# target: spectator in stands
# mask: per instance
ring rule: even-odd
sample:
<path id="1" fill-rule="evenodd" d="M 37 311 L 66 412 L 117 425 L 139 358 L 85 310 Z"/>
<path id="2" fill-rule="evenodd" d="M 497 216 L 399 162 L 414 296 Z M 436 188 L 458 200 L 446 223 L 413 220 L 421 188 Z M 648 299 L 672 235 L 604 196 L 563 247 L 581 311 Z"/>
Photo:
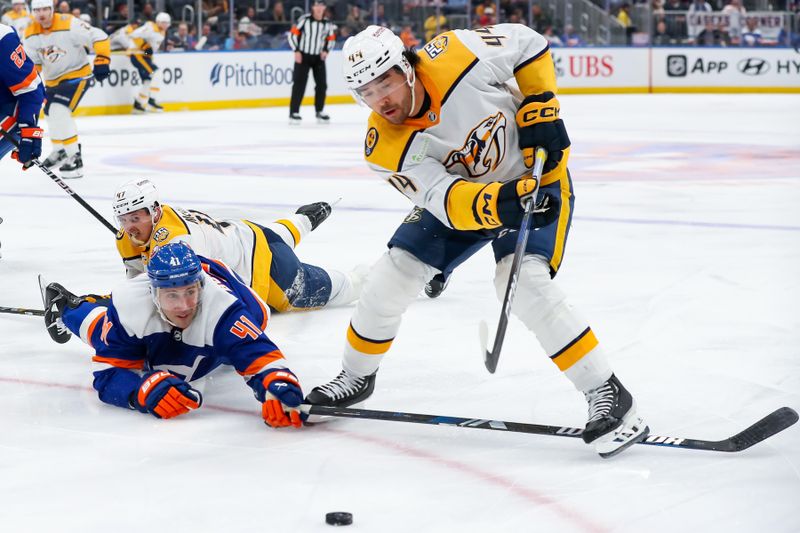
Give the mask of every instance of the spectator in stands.
<path id="1" fill-rule="evenodd" d="M 290 24 L 285 12 L 283 2 L 279 0 L 274 3 L 268 19 L 267 33 L 274 36 L 286 34 L 290 28 Z"/>
<path id="2" fill-rule="evenodd" d="M 345 25 L 347 25 L 350 30 L 352 35 L 355 35 L 367 26 L 365 15 L 357 4 L 350 5 L 350 7 L 348 15 L 345 21 Z"/>
<path id="3" fill-rule="evenodd" d="M 252 41 L 258 40 L 256 38 L 262 34 L 262 29 L 258 24 L 254 22 L 254 19 L 249 17 L 250 16 L 245 16 L 240 19 L 238 23 L 238 31 L 246 33 L 252 37 Z M 251 47 L 254 47 L 254 43 L 255 42 L 251 42 Z"/>
<path id="4" fill-rule="evenodd" d="M 383 3 L 378 3 L 376 12 L 377 16 L 375 23 L 380 26 L 386 27 L 390 26 L 389 22 L 385 15 L 385 8 Z M 373 22 L 373 15 L 371 11 L 367 17 L 371 24 Z M 376 4 L 370 4 L 374 6 Z"/>
<path id="5" fill-rule="evenodd" d="M 537 32 L 542 33 L 547 26 L 552 26 L 553 24 L 552 19 L 548 15 L 544 13 L 540 5 L 534 4 L 531 9 L 532 17 L 531 23 L 531 27 Z"/>
<path id="6" fill-rule="evenodd" d="M 565 46 L 569 47 L 580 46 L 584 46 L 585 42 L 577 31 L 575 30 L 573 25 L 567 24 L 565 28 L 564 34 L 562 35 L 561 39 Z"/>
<path id="7" fill-rule="evenodd" d="M 494 7 L 490 5 L 491 6 L 486 6 L 483 10 L 483 14 L 478 17 L 477 22 L 477 27 L 483 27 L 492 25 L 497 23 L 497 20 L 495 16 L 495 12 Z"/>
<path id="8" fill-rule="evenodd" d="M 564 45 L 560 37 L 557 35 L 555 33 L 552 26 L 547 26 L 542 34 L 543 36 L 548 42 L 551 47 L 560 47 Z"/>
<path id="9" fill-rule="evenodd" d="M 232 47 L 235 50 L 245 50 L 252 49 L 251 40 L 252 42 L 252 36 L 246 32 L 240 31 L 235 34 Z"/>
<path id="10" fill-rule="evenodd" d="M 216 26 L 220 21 L 220 17 L 228 13 L 228 3 L 224 0 L 203 0 L 202 5 L 203 15 L 207 22 L 213 26 Z"/>
<path id="11" fill-rule="evenodd" d="M 702 12 L 712 12 L 713 10 L 710 4 L 705 0 L 693 0 L 688 9 L 689 13 Z"/>
<path id="12" fill-rule="evenodd" d="M 196 50 L 220 50 L 224 43 L 224 38 L 220 35 L 212 30 L 211 25 L 207 23 L 205 23 L 202 28 L 201 35 L 195 47 Z"/>
<path id="13" fill-rule="evenodd" d="M 762 35 L 758 27 L 758 17 L 746 17 L 745 22 L 746 28 L 742 31 L 741 38 L 741 45 L 748 47 L 757 47 L 762 45 Z"/>
<path id="14" fill-rule="evenodd" d="M 174 51 L 193 50 L 197 43 L 196 38 L 190 34 L 188 24 L 184 22 L 180 22 L 177 27 L 170 35 L 167 39 L 166 47 L 167 51 Z"/>
<path id="15" fill-rule="evenodd" d="M 61 1 L 58 5 L 58 13 L 65 14 L 70 14 L 71 9 L 70 8 L 69 3 L 66 1 Z"/>
<path id="16" fill-rule="evenodd" d="M 685 14 L 688 8 L 681 0 L 667 0 L 664 7 L 665 13 L 665 20 L 667 27 L 667 31 L 670 36 L 675 39 L 677 44 L 687 36 L 687 22 Z"/>
<path id="17" fill-rule="evenodd" d="M 71 10 L 71 15 L 76 18 L 78 18 L 80 19 L 82 13 L 80 8 L 78 7 L 76 7 Z"/>
<path id="18" fill-rule="evenodd" d="M 346 26 L 342 26 L 337 28 L 336 37 L 336 42 L 341 45 L 351 36 L 350 29 Z"/>
<path id="19" fill-rule="evenodd" d="M 655 31 L 653 35 L 652 42 L 652 46 L 668 46 L 676 43 L 670 35 L 667 30 L 667 26 L 666 21 L 662 20 L 657 22 Z"/>
<path id="20" fill-rule="evenodd" d="M 142 7 L 141 14 L 141 18 L 147 21 L 151 21 L 154 20 L 155 14 L 155 10 L 153 4 L 147 1 Z"/>
<path id="21" fill-rule="evenodd" d="M 698 46 L 725 46 L 729 43 L 730 39 L 726 31 L 725 30 L 715 26 L 711 20 L 705 22 L 704 28 L 697 36 L 694 43 Z"/>
<path id="22" fill-rule="evenodd" d="M 424 22 L 423 27 L 425 31 L 425 41 L 428 42 L 441 32 L 446 31 L 448 25 L 447 18 L 441 13 L 437 18 L 435 10 Z"/>
<path id="23" fill-rule="evenodd" d="M 416 37 L 410 24 L 405 24 L 399 36 L 403 43 L 406 48 L 410 48 L 414 49 L 418 47 L 421 41 Z"/>
<path id="24" fill-rule="evenodd" d="M 632 42 L 632 36 L 636 29 L 630 16 L 630 9 L 631 7 L 629 3 L 625 2 L 620 7 L 617 15 L 617 19 L 625 30 L 626 36 L 626 44 L 630 45 Z"/>
<path id="25" fill-rule="evenodd" d="M 662 0 L 652 0 L 652 15 L 660 20 L 665 14 L 664 1 Z"/>
<path id="26" fill-rule="evenodd" d="M 743 15 L 746 13 L 746 9 L 742 5 L 741 0 L 730 0 L 729 3 L 724 6 L 721 11 L 724 14 L 737 14 Z"/>

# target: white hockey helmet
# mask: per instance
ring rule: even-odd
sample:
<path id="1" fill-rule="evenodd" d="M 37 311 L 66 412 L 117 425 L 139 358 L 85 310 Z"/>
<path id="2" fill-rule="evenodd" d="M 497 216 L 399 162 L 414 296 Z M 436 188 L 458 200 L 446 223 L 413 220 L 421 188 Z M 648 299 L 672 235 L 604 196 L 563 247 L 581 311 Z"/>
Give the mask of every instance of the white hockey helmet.
<path id="1" fill-rule="evenodd" d="M 18 4 L 25 4 L 25 0 L 12 0 L 11 4 L 13 5 L 11 6 Z"/>
<path id="2" fill-rule="evenodd" d="M 160 12 L 156 15 L 155 20 L 156 24 L 160 23 L 164 23 L 171 24 L 171 18 L 169 14 L 165 12 Z"/>
<path id="3" fill-rule="evenodd" d="M 160 206 L 158 192 L 154 184 L 149 179 L 138 179 L 127 182 L 117 189 L 112 205 L 115 217 L 119 220 L 121 216 L 143 208 L 148 209 L 151 216 L 155 216 L 155 209 Z"/>
<path id="4" fill-rule="evenodd" d="M 31 9 L 32 11 L 37 9 L 48 8 L 54 9 L 54 4 L 53 0 L 31 0 Z"/>
<path id="5" fill-rule="evenodd" d="M 347 40 L 343 47 L 343 72 L 347 85 L 359 101 L 363 101 L 358 93 L 358 89 L 379 77 L 394 67 L 399 67 L 405 75 L 408 85 L 413 87 L 415 76 L 414 69 L 403 54 L 405 47 L 401 39 L 388 28 L 374 25 L 370 25 L 364 30 Z"/>

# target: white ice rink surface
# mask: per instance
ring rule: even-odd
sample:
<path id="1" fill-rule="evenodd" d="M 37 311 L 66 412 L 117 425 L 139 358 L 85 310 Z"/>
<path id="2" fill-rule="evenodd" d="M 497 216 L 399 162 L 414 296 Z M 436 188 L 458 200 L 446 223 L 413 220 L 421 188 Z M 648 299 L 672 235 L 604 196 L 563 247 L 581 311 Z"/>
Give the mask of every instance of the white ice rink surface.
<path id="1" fill-rule="evenodd" d="M 355 523 L 344 531 L 381 532 L 800 532 L 800 425 L 737 455 L 639 446 L 606 461 L 577 439 L 345 419 L 301 430 L 271 430 L 263 424 L 251 392 L 231 369 L 219 370 L 204 383 L 204 408 L 168 422 L 100 403 L 91 387 L 90 348 L 76 339 L 58 346 L 46 335 L 41 318 L 0 314 L 0 532 L 323 532 L 326 511 L 352 511 Z M 798 95 L 562 96 L 563 114 L 573 141 L 571 164 L 577 197 L 574 224 L 558 281 L 591 322 L 618 375 L 633 393 L 653 433 L 715 440 L 735 434 L 780 405 L 800 409 L 800 110 Z M 307 262 L 346 270 L 358 263 L 375 261 L 411 206 L 405 198 L 370 174 L 361 159 L 366 111 L 354 106 L 331 106 L 332 125 L 311 124 L 312 109 L 303 108 L 307 124 L 289 129 L 284 108 L 78 119 L 87 177 L 68 184 L 110 219 L 110 200 L 115 187 L 134 176 L 155 179 L 165 201 L 217 215 L 269 222 L 303 204 L 343 197 L 332 217 L 302 243 L 297 254 Z M 494 329 L 499 309 L 492 285 L 493 259 L 487 248 L 459 268 L 445 294 L 435 301 L 422 296 L 410 307 L 397 340 L 383 363 L 369 408 L 574 426 L 585 423 L 585 401 L 542 352 L 532 334 L 513 319 L 495 376 L 485 372 L 478 344 L 477 323 L 486 318 Z M 111 234 L 37 169 L 21 173 L 15 161 L 0 161 L 0 242 L 0 306 L 41 307 L 35 275 L 42 273 L 77 293 L 107 291 L 124 276 Z M 275 317 L 268 332 L 283 350 L 307 390 L 337 374 L 351 307 Z"/>

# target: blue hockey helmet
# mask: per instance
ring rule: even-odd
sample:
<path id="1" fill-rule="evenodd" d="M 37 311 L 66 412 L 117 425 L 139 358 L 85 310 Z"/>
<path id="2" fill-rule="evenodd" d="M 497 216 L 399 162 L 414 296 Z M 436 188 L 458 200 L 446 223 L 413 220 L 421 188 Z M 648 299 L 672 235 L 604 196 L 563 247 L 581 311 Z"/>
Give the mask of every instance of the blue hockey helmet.
<path id="1" fill-rule="evenodd" d="M 150 278 L 151 286 L 155 288 L 169 288 L 186 286 L 202 280 L 202 266 L 198 257 L 188 245 L 182 242 L 164 244 L 159 247 L 150 258 L 147 268 L 148 277 Z"/>

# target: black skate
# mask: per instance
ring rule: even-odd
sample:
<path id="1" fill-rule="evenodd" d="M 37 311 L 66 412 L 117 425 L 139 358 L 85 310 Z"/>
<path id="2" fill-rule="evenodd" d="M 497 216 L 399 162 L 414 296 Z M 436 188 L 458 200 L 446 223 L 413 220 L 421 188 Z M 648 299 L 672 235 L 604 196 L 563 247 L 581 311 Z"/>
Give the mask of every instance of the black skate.
<path id="1" fill-rule="evenodd" d="M 321 124 L 329 124 L 330 120 L 330 116 L 325 113 L 320 111 L 316 113 L 316 118 L 318 123 Z"/>
<path id="2" fill-rule="evenodd" d="M 290 113 L 289 120 L 289 125 L 300 125 L 302 121 L 302 116 L 298 113 Z"/>
<path id="3" fill-rule="evenodd" d="M 62 178 L 67 179 L 83 178 L 83 167 L 81 151 L 80 151 L 67 159 L 66 163 L 59 168 L 60 173 Z"/>
<path id="4" fill-rule="evenodd" d="M 589 418 L 582 435 L 584 442 L 593 445 L 598 454 L 605 458 L 611 457 L 623 451 L 632 445 L 646 438 L 649 433 L 649 427 L 645 425 L 643 419 L 637 415 L 635 402 L 631 395 L 613 374 L 603 385 L 585 394 L 589 406 Z"/>
<path id="5" fill-rule="evenodd" d="M 132 110 L 132 114 L 144 114 L 148 111 L 147 110 L 138 100 L 135 100 L 133 104 Z"/>
<path id="6" fill-rule="evenodd" d="M 58 283 L 51 283 L 47 284 L 41 276 L 39 276 L 39 282 L 44 304 L 44 319 L 48 333 L 55 342 L 63 344 L 69 341 L 72 335 L 61 319 L 62 314 L 66 306 L 73 308 L 78 306 L 83 300 L 71 293 Z"/>
<path id="7" fill-rule="evenodd" d="M 441 295 L 447 286 L 449 282 L 449 278 L 445 279 L 443 274 L 438 274 L 427 283 L 426 283 L 424 291 L 426 295 L 430 298 L 436 298 Z"/>
<path id="8" fill-rule="evenodd" d="M 151 97 L 151 98 L 148 99 L 148 109 L 155 112 L 163 112 L 164 110 L 163 106 L 160 105 L 155 99 Z"/>
<path id="9" fill-rule="evenodd" d="M 48 169 L 54 167 L 62 162 L 67 159 L 67 152 L 63 149 L 56 149 L 51 152 L 46 159 L 42 162 L 42 166 Z"/>
<path id="10" fill-rule="evenodd" d="M 363 377 L 357 377 L 343 369 L 338 376 L 328 383 L 314 388 L 306 397 L 305 403 L 316 405 L 335 407 L 347 407 L 363 401 L 370 397 L 374 390 L 376 373 Z"/>
<path id="11" fill-rule="evenodd" d="M 299 207 L 295 213 L 304 215 L 308 217 L 312 226 L 312 231 L 317 228 L 320 224 L 328 218 L 332 211 L 331 206 L 326 202 L 317 202 Z"/>

